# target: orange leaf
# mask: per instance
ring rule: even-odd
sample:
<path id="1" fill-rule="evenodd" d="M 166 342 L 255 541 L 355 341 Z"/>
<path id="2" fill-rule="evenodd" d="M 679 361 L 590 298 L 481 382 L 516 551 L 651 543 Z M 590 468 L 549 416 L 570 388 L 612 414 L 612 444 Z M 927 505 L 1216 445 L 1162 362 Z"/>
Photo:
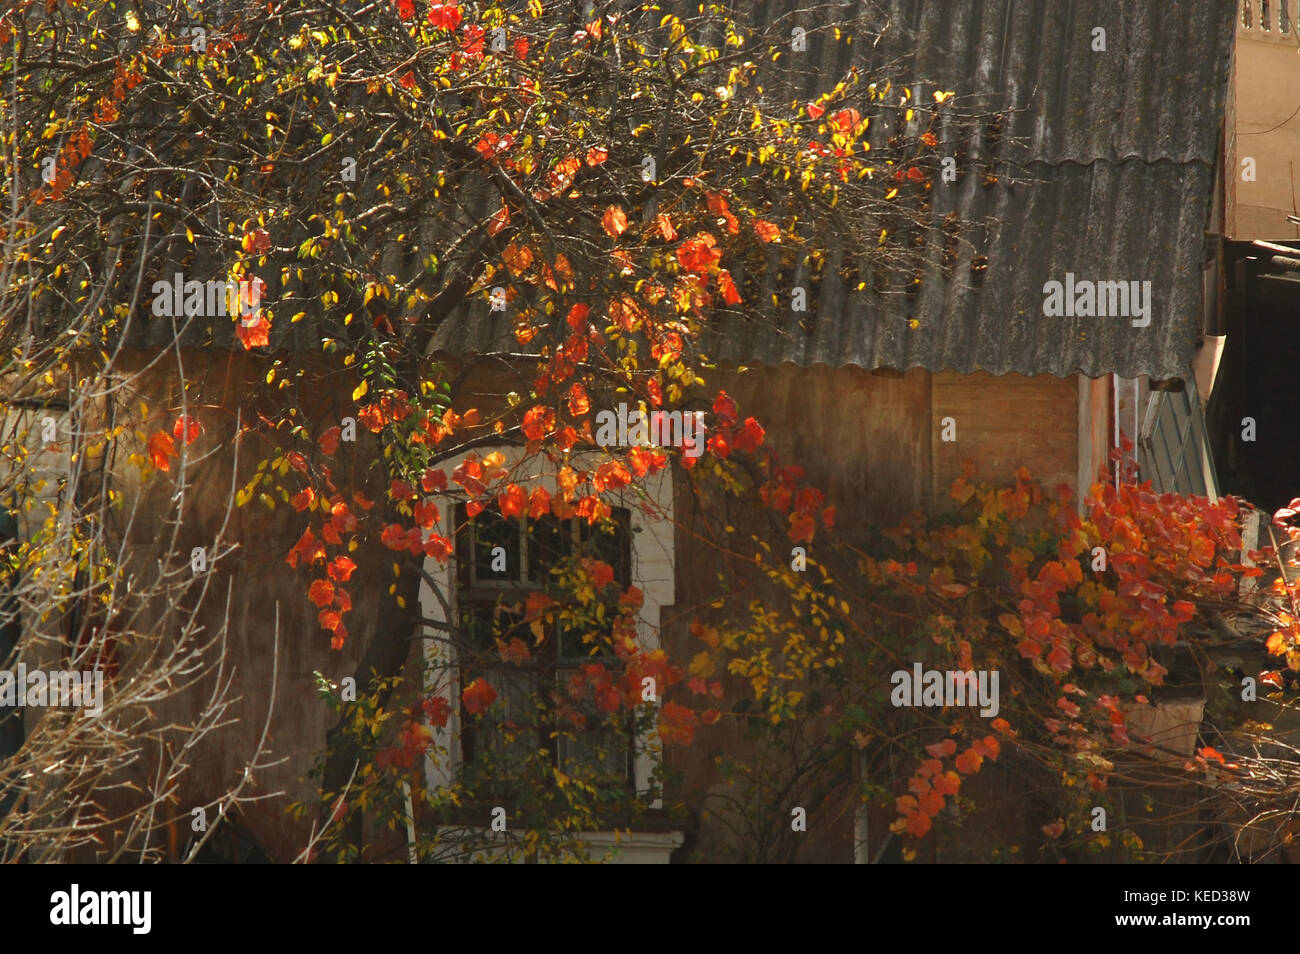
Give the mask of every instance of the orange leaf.
<path id="1" fill-rule="evenodd" d="M 151 436 L 148 442 L 147 449 L 152 463 L 155 468 L 165 471 L 169 471 L 169 458 L 176 453 L 174 442 L 171 436 L 162 431 L 158 431 Z"/>
<path id="2" fill-rule="evenodd" d="M 472 714 L 477 714 L 492 704 L 497 699 L 497 690 L 481 676 L 462 692 L 462 700 L 467 710 Z"/>
<path id="3" fill-rule="evenodd" d="M 502 515 L 511 518 L 521 516 L 525 511 L 528 503 L 527 496 L 524 490 L 516 484 L 511 483 L 498 496 L 498 501 Z"/>
<path id="4" fill-rule="evenodd" d="M 531 441 L 540 441 L 549 433 L 554 430 L 555 420 L 555 415 L 552 409 L 539 405 L 530 409 L 525 413 L 522 425 L 523 434 Z"/>
<path id="5" fill-rule="evenodd" d="M 753 222 L 753 228 L 758 238 L 765 243 L 780 242 L 780 230 L 776 225 L 770 222 L 760 219 Z"/>
<path id="6" fill-rule="evenodd" d="M 334 600 L 334 586 L 327 580 L 319 579 L 313 582 L 309 590 L 309 599 L 319 607 L 323 607 L 331 604 Z"/>
<path id="7" fill-rule="evenodd" d="M 178 416 L 173 428 L 173 435 L 176 440 L 183 440 L 187 445 L 193 443 L 201 433 L 201 426 L 197 419 L 185 414 Z"/>
<path id="8" fill-rule="evenodd" d="M 608 151 L 602 147 L 592 147 L 587 150 L 586 157 L 586 161 L 589 166 L 595 166 L 608 160 Z"/>
<path id="9" fill-rule="evenodd" d="M 531 249 L 513 242 L 503 252 L 502 257 L 512 275 L 517 275 L 527 269 L 533 261 L 533 254 Z"/>
<path id="10" fill-rule="evenodd" d="M 581 383 L 574 382 L 570 389 L 569 402 L 569 409 L 571 414 L 578 417 L 586 415 L 590 410 L 590 402 L 585 389 Z"/>
<path id="11" fill-rule="evenodd" d="M 606 209 L 602 219 L 602 223 L 605 230 L 611 237 L 617 238 L 628 228 L 627 216 L 621 207 L 611 205 Z"/>
<path id="12" fill-rule="evenodd" d="M 334 454 L 337 449 L 342 433 L 341 427 L 336 425 L 323 432 L 318 441 L 322 453 L 329 455 Z"/>
<path id="13" fill-rule="evenodd" d="M 678 238 L 678 234 L 672 223 L 670 218 L 664 213 L 658 213 L 655 220 L 655 224 L 660 234 L 665 241 L 674 241 Z"/>
<path id="14" fill-rule="evenodd" d="M 1203 747 L 1199 749 L 1197 754 L 1202 758 L 1207 759 L 1215 759 L 1221 764 L 1225 764 L 1224 756 L 1212 747 Z"/>
<path id="15" fill-rule="evenodd" d="M 931 820 L 929 816 L 919 812 L 909 816 L 907 820 L 906 830 L 910 834 L 918 838 L 923 837 L 931 829 Z"/>
<path id="16" fill-rule="evenodd" d="M 347 581 L 355 570 L 356 566 L 355 562 L 346 556 L 340 555 L 335 558 L 328 567 L 327 571 L 330 577 L 340 582 Z"/>
<path id="17" fill-rule="evenodd" d="M 728 305 L 732 305 L 742 302 L 741 297 L 728 270 L 724 269 L 719 271 L 717 280 L 719 288 L 722 293 L 724 302 Z"/>

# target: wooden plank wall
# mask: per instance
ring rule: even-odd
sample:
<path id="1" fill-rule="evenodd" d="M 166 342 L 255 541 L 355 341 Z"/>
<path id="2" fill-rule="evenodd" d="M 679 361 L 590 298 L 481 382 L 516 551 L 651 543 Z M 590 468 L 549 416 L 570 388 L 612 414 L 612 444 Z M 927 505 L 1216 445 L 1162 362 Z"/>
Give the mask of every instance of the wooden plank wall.
<path id="1" fill-rule="evenodd" d="M 967 375 L 945 372 L 932 375 L 932 424 L 930 441 L 933 457 L 932 495 L 938 510 L 952 503 L 949 493 L 953 481 L 961 474 L 961 462 L 968 457 L 977 463 L 977 476 L 998 484 L 1012 479 L 1018 467 L 1027 466 L 1033 477 L 1049 490 L 1062 482 L 1074 487 L 1078 479 L 1078 439 L 1079 391 L 1076 377 L 1060 378 L 1049 375 L 1030 377 L 1013 374 L 994 376 L 983 372 Z M 943 441 L 943 419 L 951 417 L 955 423 L 956 441 Z"/>

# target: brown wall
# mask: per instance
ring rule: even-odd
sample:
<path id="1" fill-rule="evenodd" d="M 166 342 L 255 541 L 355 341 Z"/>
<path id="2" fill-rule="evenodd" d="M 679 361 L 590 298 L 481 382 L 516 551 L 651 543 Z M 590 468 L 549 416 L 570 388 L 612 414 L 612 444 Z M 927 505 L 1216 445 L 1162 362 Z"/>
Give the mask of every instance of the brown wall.
<path id="1" fill-rule="evenodd" d="M 237 549 L 211 567 L 197 620 L 209 633 L 226 635 L 225 677 L 233 679 L 229 697 L 239 699 L 225 713 L 232 724 L 216 730 L 198 745 L 164 815 L 174 815 L 180 846 L 191 836 L 190 809 L 210 802 L 238 782 L 253 755 L 271 703 L 273 663 L 277 671 L 267 744 L 270 763 L 288 757 L 282 764 L 256 772 L 244 795 L 283 793 L 245 808 L 238 819 L 261 849 L 277 861 L 290 861 L 307 843 L 307 826 L 294 823 L 285 812 L 290 801 L 311 801 L 315 789 L 306 777 L 334 719 L 316 692 L 313 670 L 336 682 L 353 671 L 380 615 L 390 611 L 391 560 L 365 546 L 352 555 L 359 567 L 347 586 L 355 606 L 346 619 L 352 635 L 341 651 L 330 650 L 328 633 L 320 628 L 306 591 L 315 574 L 289 568 L 284 558 L 307 524 L 307 516 L 278 500 L 274 511 L 256 500 L 231 512 L 223 540 Z M 266 359 L 215 351 L 183 354 L 189 408 L 205 431 L 189 449 L 184 515 L 176 532 L 174 551 L 184 565 L 193 546 L 212 550 L 233 490 L 249 479 L 260 460 L 273 456 L 288 434 L 272 430 L 258 415 L 273 412 L 254 395 L 265 394 Z M 176 490 L 177 461 L 147 483 L 135 523 L 128 528 L 122 515 L 116 522 L 131 544 L 134 566 L 147 578 L 151 563 L 167 553 L 171 539 L 167 500 Z M 144 400 L 156 416 L 148 430 L 170 429 L 181 407 L 176 359 L 166 357 L 145 371 L 142 356 L 126 357 L 120 368 L 136 375 L 129 400 L 133 409 Z M 197 684 L 180 696 L 153 705 L 156 723 L 191 724 L 219 677 L 215 651 L 204 659 Z M 303 393 L 301 413 L 313 437 L 348 413 L 332 394 L 317 390 Z M 127 453 L 140 451 L 141 436 L 126 435 L 118 444 L 112 465 L 114 482 L 130 502 L 140 491 L 139 470 L 127 461 Z M 356 445 L 340 445 L 334 479 L 344 488 L 351 477 L 361 477 L 373 452 L 362 427 Z M 156 605 L 149 607 L 143 629 L 165 640 L 174 638 L 179 617 Z M 156 763 L 148 749 L 132 778 L 142 782 Z M 178 748 L 184 737 L 176 733 L 171 743 Z M 274 651 L 278 616 L 278 664 Z M 235 412 L 242 412 L 242 434 Z M 192 589 L 185 602 L 199 598 Z"/>
<path id="2" fill-rule="evenodd" d="M 964 457 L 974 458 L 983 477 L 1005 480 L 1023 463 L 1044 483 L 1076 482 L 1080 394 L 1075 379 L 888 372 L 786 366 L 749 371 L 721 370 L 707 380 L 711 391 L 726 390 L 767 428 L 768 442 L 787 462 L 800 464 L 838 509 L 837 533 L 850 541 L 915 509 L 942 507 Z M 352 635 L 341 652 L 332 652 L 305 594 L 311 575 L 288 568 L 283 558 L 304 527 L 304 516 L 281 503 L 272 511 L 255 502 L 233 513 L 226 538 L 240 547 L 216 568 L 200 619 L 215 631 L 221 627 L 227 584 L 232 588 L 228 669 L 233 668 L 236 724 L 218 731 L 201 745 L 179 787 L 174 811 L 187 838 L 190 807 L 210 800 L 239 778 L 254 748 L 269 701 L 275 616 L 280 613 L 280 658 L 269 744 L 274 758 L 288 755 L 288 762 L 256 774 L 256 793 L 285 792 L 244 811 L 242 821 L 262 849 L 278 860 L 290 860 L 305 844 L 306 827 L 292 823 L 284 811 L 292 800 L 311 800 L 314 785 L 306 777 L 334 719 L 315 693 L 312 671 L 319 670 L 334 681 L 351 673 L 383 614 L 390 613 L 391 560 L 380 549 L 353 554 L 360 568 L 349 585 L 355 607 L 348 620 Z M 185 356 L 188 400 L 206 429 L 192 450 L 210 456 L 194 465 L 178 547 L 211 546 L 214 529 L 222 523 L 231 486 L 237 409 L 244 415 L 237 484 L 285 438 L 258 419 L 266 365 L 264 360 L 214 351 Z M 677 604 L 664 611 L 663 643 L 679 660 L 699 651 L 688 631 L 691 619 L 717 597 L 719 585 L 749 586 L 737 564 L 696 543 L 691 529 L 705 518 L 680 481 L 678 497 Z M 693 793 L 722 791 L 714 755 L 744 751 L 743 731 L 732 720 L 699 729 L 697 746 L 673 753 L 668 764 L 682 773 L 680 793 L 692 793 L 690 808 L 702 807 Z M 842 799 L 808 804 L 809 831 L 797 860 L 852 860 L 853 804 Z M 158 426 L 169 426 L 180 406 L 175 362 L 159 362 L 140 379 L 139 393 L 159 414 Z M 300 395 L 309 432 L 316 435 L 352 409 L 349 394 L 315 387 Z M 757 529 L 771 518 L 751 501 L 729 500 L 708 511 L 707 519 Z M 499 389 L 501 368 L 471 372 L 464 381 L 468 404 L 484 406 Z M 215 677 L 210 671 L 194 693 L 158 706 L 158 718 L 186 722 Z M 372 455 L 362 428 L 360 444 L 340 450 L 337 478 L 362 477 Z M 725 835 L 715 824 L 695 818 L 692 860 L 710 860 Z M 156 556 L 164 526 L 145 521 L 130 533 L 142 561 Z M 165 474 L 145 492 L 159 513 L 173 486 Z M 941 419 L 948 415 L 957 421 L 957 442 L 940 440 Z M 120 485 L 129 490 L 134 478 L 122 452 L 116 469 Z"/>
<path id="3" fill-rule="evenodd" d="M 827 492 L 827 502 L 838 507 L 835 537 L 852 543 L 915 509 L 943 509 L 954 504 L 948 493 L 965 457 L 975 461 L 979 477 L 995 482 L 1009 480 L 1022 465 L 1049 488 L 1061 482 L 1076 487 L 1079 471 L 1080 411 L 1101 410 L 1100 424 L 1085 419 L 1084 440 L 1099 441 L 1105 458 L 1105 382 L 1086 382 L 1082 395 L 1078 378 L 935 374 L 916 369 L 903 373 L 786 365 L 744 373 L 728 370 L 707 377 L 709 391 L 724 390 L 736 398 L 742 417 L 753 414 L 766 426 L 768 444 L 787 462 L 803 465 L 811 482 Z M 703 647 L 689 633 L 689 623 L 697 616 L 713 623 L 727 613 L 744 612 L 747 601 L 780 598 L 745 563 L 750 534 L 772 529 L 768 516 L 752 503 L 710 499 L 704 509 L 686 491 L 678 489 L 677 605 L 664 614 L 664 643 L 677 658 L 688 660 Z M 670 751 L 668 765 L 682 774 L 680 788 L 694 811 L 720 811 L 735 793 L 712 757 L 752 752 L 743 719 L 724 719 L 714 726 L 701 728 L 692 749 Z M 808 832 L 795 849 L 792 860 L 848 862 L 854 858 L 854 804 L 851 792 L 837 791 L 830 797 L 795 786 L 785 799 L 808 810 Z M 720 821 L 703 816 L 688 845 L 684 860 L 708 861 L 736 850 L 739 837 Z M 695 540 L 706 525 L 734 524 L 734 554 L 714 550 Z M 867 857 L 874 857 L 893 817 L 891 812 L 872 812 L 867 825 Z M 853 561 L 838 562 L 819 537 L 808 548 L 809 555 L 834 567 L 840 579 L 852 579 Z M 1007 830 L 1007 841 L 1019 838 L 1019 809 L 998 802 Z M 726 590 L 739 595 L 721 612 L 708 605 Z M 955 418 L 956 442 L 941 440 L 944 417 Z M 728 682 L 729 704 L 746 696 L 744 683 Z M 770 825 L 789 827 L 788 809 L 770 814 Z"/>
<path id="4" fill-rule="evenodd" d="M 930 441 L 933 457 L 932 494 L 937 506 L 945 506 L 953 480 L 961 475 L 961 462 L 968 458 L 977 463 L 977 477 L 996 482 L 1010 480 L 1019 466 L 1026 466 L 1033 477 L 1049 490 L 1062 482 L 1074 487 L 1077 481 L 1079 444 L 1076 424 L 1079 414 L 1078 379 L 1044 375 L 1031 378 L 1013 374 L 998 377 L 981 372 L 967 376 L 945 371 L 932 377 L 932 403 Z M 956 426 L 956 441 L 944 442 L 942 420 L 951 417 Z"/>

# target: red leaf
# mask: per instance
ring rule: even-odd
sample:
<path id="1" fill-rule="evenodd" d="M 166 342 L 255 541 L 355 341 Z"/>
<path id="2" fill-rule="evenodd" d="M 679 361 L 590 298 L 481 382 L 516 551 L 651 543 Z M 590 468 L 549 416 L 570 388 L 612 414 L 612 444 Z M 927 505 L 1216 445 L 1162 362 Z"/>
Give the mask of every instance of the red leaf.
<path id="1" fill-rule="evenodd" d="M 603 588 L 614 581 L 614 571 L 610 565 L 602 561 L 588 558 L 582 561 L 582 565 L 587 572 L 594 586 L 598 589 Z"/>
<path id="2" fill-rule="evenodd" d="M 766 243 L 779 243 L 780 239 L 780 231 L 777 225 L 761 219 L 753 222 L 753 228 L 760 241 Z"/>
<path id="3" fill-rule="evenodd" d="M 412 18 L 414 14 L 414 4 L 413 0 L 396 0 L 396 6 L 399 17 L 404 21 Z"/>
<path id="4" fill-rule="evenodd" d="M 324 607 L 333 603 L 334 599 L 334 585 L 327 580 L 319 579 L 313 582 L 309 590 L 309 599 L 319 607 Z"/>
<path id="5" fill-rule="evenodd" d="M 461 22 L 462 14 L 457 4 L 435 2 L 431 6 L 427 19 L 428 23 L 435 28 L 450 30 L 454 31 Z"/>
<path id="6" fill-rule="evenodd" d="M 330 564 L 327 569 L 328 575 L 333 579 L 342 582 L 347 581 L 356 569 L 356 563 L 347 556 L 339 555 Z"/>
<path id="7" fill-rule="evenodd" d="M 269 346 L 269 338 L 270 322 L 263 316 L 259 314 L 254 321 L 250 322 L 247 318 L 239 320 L 236 325 L 236 333 L 246 350 L 250 350 L 255 347 L 264 347 Z"/>
<path id="8" fill-rule="evenodd" d="M 566 319 L 569 326 L 576 331 L 582 331 L 587 327 L 588 323 L 587 319 L 590 309 L 588 305 L 580 303 L 572 306 Z"/>
<path id="9" fill-rule="evenodd" d="M 710 233 L 702 232 L 682 243 L 677 250 L 676 256 L 682 267 L 695 273 L 706 273 L 721 258 L 721 252 L 716 247 L 716 240 Z"/>
<path id="10" fill-rule="evenodd" d="M 608 158 L 608 151 L 602 147 L 592 147 L 587 150 L 586 157 L 586 161 L 589 166 L 595 166 L 605 162 Z"/>
<path id="11" fill-rule="evenodd" d="M 531 658 L 531 654 L 526 643 L 518 637 L 514 637 L 508 643 L 498 640 L 498 653 L 504 661 L 518 664 L 526 662 Z"/>
<path id="12" fill-rule="evenodd" d="M 427 493 L 432 493 L 436 491 L 445 491 L 447 487 L 447 478 L 445 473 L 442 469 L 428 468 L 424 472 L 421 478 L 421 487 Z"/>
<path id="13" fill-rule="evenodd" d="M 497 497 L 502 515 L 511 518 L 523 515 L 527 506 L 527 497 L 524 490 L 516 484 L 511 483 Z"/>
<path id="14" fill-rule="evenodd" d="M 717 280 L 719 288 L 723 296 L 724 302 L 728 305 L 734 305 L 743 301 L 728 270 L 723 269 L 719 271 Z"/>
<path id="15" fill-rule="evenodd" d="M 163 471 L 169 471 L 169 458 L 176 453 L 175 446 L 172 437 L 162 431 L 153 434 L 148 441 L 147 448 L 153 467 Z"/>
<path id="16" fill-rule="evenodd" d="M 497 699 L 497 690 L 481 676 L 462 692 L 462 701 L 470 714 L 477 714 L 484 710 Z"/>
<path id="17" fill-rule="evenodd" d="M 569 412 L 576 417 L 584 416 L 590 412 L 590 402 L 586 391 L 582 384 L 575 381 L 570 389 L 569 402 Z"/>
<path id="18" fill-rule="evenodd" d="M 619 207 L 612 205 L 606 209 L 602 218 L 602 224 L 607 234 L 614 238 L 618 237 L 628 228 L 628 220 L 625 212 Z"/>
<path id="19" fill-rule="evenodd" d="M 324 431 L 318 440 L 322 453 L 329 455 L 334 454 L 338 446 L 342 431 L 340 426 L 334 426 Z"/>
<path id="20" fill-rule="evenodd" d="M 816 103 L 809 103 L 807 107 L 808 116 L 813 119 L 819 119 L 824 113 L 826 108 Z"/>
<path id="21" fill-rule="evenodd" d="M 178 417 L 173 428 L 173 435 L 176 440 L 183 440 L 187 445 L 193 443 L 201 433 L 201 426 L 197 419 L 183 414 Z"/>
<path id="22" fill-rule="evenodd" d="M 555 415 L 552 409 L 539 405 L 530 409 L 525 413 L 522 428 L 525 435 L 530 441 L 540 441 L 549 433 L 554 431 Z"/>

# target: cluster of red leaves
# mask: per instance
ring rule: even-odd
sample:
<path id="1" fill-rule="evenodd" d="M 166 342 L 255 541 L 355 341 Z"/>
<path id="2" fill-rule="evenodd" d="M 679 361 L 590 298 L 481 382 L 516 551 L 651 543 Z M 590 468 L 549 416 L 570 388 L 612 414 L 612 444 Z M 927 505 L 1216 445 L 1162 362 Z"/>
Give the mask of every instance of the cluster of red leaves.
<path id="1" fill-rule="evenodd" d="M 73 182 L 75 169 L 90 155 L 93 147 L 90 135 L 90 124 L 82 123 L 66 140 L 55 161 L 54 177 L 48 184 L 48 197 L 43 186 L 33 197 L 38 204 L 48 199 L 55 201 L 61 200 Z M 116 64 L 111 91 L 101 96 L 96 102 L 92 112 L 92 122 L 97 125 L 109 123 L 119 118 L 118 104 L 125 98 L 127 91 L 133 89 L 143 79 L 143 75 L 136 66 L 127 64 L 120 60 Z"/>
<path id="2" fill-rule="evenodd" d="M 337 554 L 331 560 L 326 546 L 342 544 L 341 534 L 355 532 L 358 521 L 341 494 L 335 494 L 332 500 L 330 519 L 322 523 L 320 538 L 308 526 L 286 558 L 286 562 L 295 569 L 300 562 L 305 566 L 323 564 L 326 576 L 313 581 L 308 588 L 308 598 L 318 609 L 318 623 L 332 634 L 331 646 L 336 649 L 341 648 L 348 634 L 342 616 L 353 608 L 350 594 L 340 584 L 349 580 L 358 567 L 354 560 L 343 554 Z M 315 492 L 309 488 L 292 498 L 295 508 L 305 509 L 315 497 Z"/>
<path id="3" fill-rule="evenodd" d="M 916 560 L 869 561 L 868 577 L 907 597 L 928 601 L 930 615 L 949 630 L 982 634 L 982 647 L 997 659 L 995 636 L 1005 637 L 1014 651 L 1057 690 L 1038 694 L 1056 698 L 1050 711 L 1036 713 L 1052 742 L 1068 751 L 1098 751 L 1103 745 L 1129 746 L 1125 707 L 1148 702 L 1141 693 L 1123 701 L 1118 689 L 1091 692 L 1066 678 L 1115 688 L 1119 674 L 1132 672 L 1153 686 L 1161 683 L 1166 670 L 1151 654 L 1154 646 L 1173 645 L 1196 614 L 1196 601 L 1222 599 L 1234 592 L 1240 578 L 1261 572 L 1235 561 L 1241 547 L 1237 501 L 1155 493 L 1148 484 L 1095 484 L 1080 516 L 1065 485 L 1049 500 L 1023 467 L 1014 486 L 997 489 L 972 484 L 973 466 L 967 465 L 951 492 L 971 519 L 923 530 L 907 523 L 889 534 Z M 942 759 L 955 754 L 945 741 L 908 784 L 913 794 L 899 797 L 897 830 L 923 836 L 955 781 L 936 782 Z M 997 757 L 996 737 L 983 736 L 955 760 L 956 779 L 977 770 L 983 756 Z M 996 553 L 1005 569 L 994 586 L 980 570 Z M 992 628 L 985 607 L 989 598 L 1008 607 Z M 959 670 L 973 669 L 969 640 L 960 640 Z M 1104 791 L 1105 775 L 1089 772 L 1089 784 Z M 1014 736 L 1007 722 L 997 718 L 994 728 Z M 968 595 L 981 586 L 989 595 L 982 601 Z M 1037 538 L 1037 556 L 1026 542 Z M 1067 595 L 1071 611 L 1062 610 Z"/>
<path id="4" fill-rule="evenodd" d="M 760 497 L 764 505 L 787 515 L 790 526 L 788 535 L 793 543 L 809 542 L 813 539 L 819 519 L 825 529 L 833 528 L 836 510 L 834 506 L 824 507 L 824 495 L 821 490 L 805 482 L 805 472 L 799 465 L 781 466 L 773 464 L 768 480 L 759 489 Z"/>
<path id="5" fill-rule="evenodd" d="M 969 746 L 958 754 L 956 741 L 950 737 L 926 747 L 925 751 L 930 757 L 921 763 L 916 773 L 907 783 L 911 794 L 900 796 L 895 802 L 900 817 L 891 825 L 891 830 L 897 833 L 907 832 L 915 837 L 922 837 L 932 828 L 932 821 L 945 806 L 947 797 L 957 795 L 960 789 L 962 776 L 979 773 L 984 757 L 996 762 L 1000 752 L 1000 741 L 992 734 L 973 740 Z M 1004 719 L 993 719 L 993 727 L 1000 732 L 1009 732 L 1009 725 Z M 954 768 L 945 769 L 945 760 L 951 760 Z"/>
<path id="6" fill-rule="evenodd" d="M 727 458 L 733 450 L 749 453 L 756 451 L 764 442 L 765 430 L 754 417 L 748 417 L 742 424 L 738 423 L 738 416 L 735 402 L 725 391 L 721 391 L 715 399 L 713 406 L 715 418 L 713 432 L 707 442 L 707 449 L 721 460 Z"/>
<path id="7" fill-rule="evenodd" d="M 408 709 L 399 744 L 394 747 L 383 749 L 376 753 L 376 766 L 381 770 L 391 767 L 412 768 L 417 758 L 423 756 L 433 742 L 433 727 L 446 727 L 451 713 L 451 706 L 445 697 L 437 696 L 424 699 Z"/>
<path id="8" fill-rule="evenodd" d="M 394 390 L 381 394 L 378 400 L 363 405 L 358 411 L 357 420 L 373 433 L 379 434 L 387 424 L 403 421 L 415 411 L 407 393 L 401 390 Z M 438 430 L 436 440 L 431 433 L 430 438 L 435 443 L 443 438 L 442 431 Z"/>
<path id="9" fill-rule="evenodd" d="M 330 467 L 321 466 L 318 474 L 324 485 L 322 491 L 310 482 L 290 498 L 291 504 L 298 513 L 317 511 L 323 513 L 316 530 L 309 524 L 286 556 L 286 562 L 290 567 L 322 565 L 325 575 L 312 581 L 308 589 L 308 598 L 318 608 L 318 623 L 332 634 L 331 647 L 340 650 L 348 635 L 343 616 L 353 608 L 350 593 L 338 584 L 348 582 L 358 567 L 355 561 L 344 553 L 331 554 L 331 548 L 345 547 L 347 537 L 354 536 L 360 528 L 360 522 L 353 508 L 368 512 L 375 504 L 362 493 L 356 492 L 348 498 L 335 485 Z M 312 476 L 306 457 L 292 450 L 285 456 L 293 470 L 310 480 Z M 325 454 L 333 454 L 337 449 L 340 428 L 334 427 L 324 433 L 318 442 Z"/>
<path id="10" fill-rule="evenodd" d="M 159 431 L 151 435 L 147 443 L 147 450 L 151 464 L 157 469 L 163 471 L 170 471 L 170 459 L 178 453 L 176 445 L 176 441 L 183 441 L 185 445 L 192 444 L 203 431 L 198 419 L 182 413 L 175 421 L 171 435 L 164 431 Z"/>
<path id="11" fill-rule="evenodd" d="M 1283 573 L 1270 584 L 1271 595 L 1290 606 L 1290 612 L 1279 611 L 1274 615 L 1279 627 L 1266 637 L 1266 648 L 1270 654 L 1284 658 L 1287 670 L 1293 673 L 1300 673 L 1300 582 L 1299 561 L 1292 557 Z M 1290 542 L 1300 539 L 1300 529 L 1292 523 L 1300 513 L 1300 498 L 1295 498 L 1286 506 L 1275 512 L 1272 521 L 1275 534 Z M 1287 685 L 1281 670 L 1273 670 L 1260 673 L 1261 682 L 1275 690 L 1283 690 Z M 1274 547 L 1265 547 L 1260 551 L 1249 553 L 1250 560 L 1258 563 L 1273 562 L 1279 557 Z"/>

